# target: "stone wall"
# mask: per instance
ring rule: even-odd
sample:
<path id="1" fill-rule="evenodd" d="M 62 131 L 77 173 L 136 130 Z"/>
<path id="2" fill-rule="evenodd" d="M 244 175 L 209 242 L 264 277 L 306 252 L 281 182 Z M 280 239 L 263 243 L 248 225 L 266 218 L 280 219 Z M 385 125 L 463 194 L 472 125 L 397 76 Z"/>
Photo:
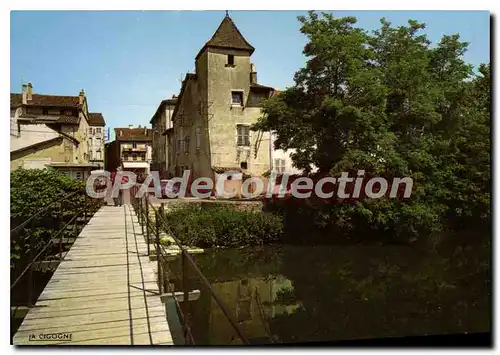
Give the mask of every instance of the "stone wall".
<path id="1" fill-rule="evenodd" d="M 211 104 L 209 125 L 211 158 L 212 166 L 235 167 L 241 167 L 241 162 L 247 162 L 246 172 L 252 175 L 261 175 L 269 169 L 269 134 L 265 132 L 250 132 L 250 147 L 237 147 L 237 124 L 250 125 L 256 122 L 261 115 L 261 109 L 252 105 L 248 106 L 250 94 L 250 73 L 251 69 L 250 56 L 245 52 L 219 49 L 215 50 L 209 49 L 208 53 L 207 100 Z M 243 106 L 232 105 L 232 91 L 241 91 L 243 95 Z M 234 66 L 227 66 L 227 55 L 234 55 Z"/>

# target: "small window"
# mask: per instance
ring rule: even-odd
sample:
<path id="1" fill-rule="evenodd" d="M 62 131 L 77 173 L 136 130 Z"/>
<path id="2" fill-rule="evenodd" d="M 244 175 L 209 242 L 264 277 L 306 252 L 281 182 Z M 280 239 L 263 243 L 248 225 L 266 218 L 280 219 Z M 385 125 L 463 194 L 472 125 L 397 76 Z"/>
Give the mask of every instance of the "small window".
<path id="1" fill-rule="evenodd" d="M 283 159 L 274 159 L 274 163 L 275 169 L 278 173 L 284 173 L 285 171 L 285 160 Z"/>
<path id="2" fill-rule="evenodd" d="M 76 179 L 81 180 L 82 179 L 82 175 L 81 172 L 76 172 Z"/>
<path id="3" fill-rule="evenodd" d="M 237 125 L 237 145 L 240 146 L 250 146 L 250 127 L 247 125 Z"/>
<path id="4" fill-rule="evenodd" d="M 230 66 L 234 66 L 234 55 L 228 55 L 227 60 L 227 65 Z"/>
<path id="5" fill-rule="evenodd" d="M 101 128 L 96 128 L 96 132 L 99 133 L 101 133 Z"/>
<path id="6" fill-rule="evenodd" d="M 92 128 L 89 128 L 88 132 L 90 136 L 92 133 Z"/>
<path id="7" fill-rule="evenodd" d="M 137 161 L 137 156 L 135 153 L 133 156 L 133 160 L 136 161 Z"/>
<path id="8" fill-rule="evenodd" d="M 241 169 L 247 169 L 248 167 L 248 166 L 247 162 L 241 162 L 240 165 Z"/>
<path id="9" fill-rule="evenodd" d="M 243 92 L 239 91 L 232 91 L 232 105 L 244 106 L 243 105 Z"/>

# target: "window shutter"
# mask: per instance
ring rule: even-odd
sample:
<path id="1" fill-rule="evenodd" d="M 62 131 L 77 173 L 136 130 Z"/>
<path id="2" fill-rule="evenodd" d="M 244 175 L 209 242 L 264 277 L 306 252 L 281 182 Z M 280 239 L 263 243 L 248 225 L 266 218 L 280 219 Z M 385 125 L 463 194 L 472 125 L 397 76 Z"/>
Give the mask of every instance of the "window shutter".
<path id="1" fill-rule="evenodd" d="M 244 126 L 245 138 L 245 144 L 246 146 L 250 146 L 250 139 L 249 134 L 250 136 L 249 126 Z"/>
<path id="2" fill-rule="evenodd" d="M 242 146 L 243 144 L 243 140 L 242 127 L 243 126 L 239 125 L 237 127 L 237 144 L 238 146 Z"/>

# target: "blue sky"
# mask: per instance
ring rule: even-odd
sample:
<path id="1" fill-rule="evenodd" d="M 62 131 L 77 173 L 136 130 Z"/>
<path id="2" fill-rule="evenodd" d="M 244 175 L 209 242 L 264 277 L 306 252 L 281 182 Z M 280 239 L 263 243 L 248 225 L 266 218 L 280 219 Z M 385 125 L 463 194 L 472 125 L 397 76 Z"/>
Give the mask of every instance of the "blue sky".
<path id="1" fill-rule="evenodd" d="M 108 126 L 147 125 L 161 100 L 179 92 L 182 74 L 194 71 L 194 58 L 199 50 L 210 38 L 225 15 L 224 11 L 41 11 L 26 12 L 13 11 L 11 15 L 11 92 L 20 92 L 22 82 L 32 81 L 34 93 L 66 95 L 76 95 L 83 88 L 87 95 L 90 111 L 103 113 Z M 296 17 L 307 13 L 302 11 L 230 11 L 230 15 L 244 36 L 256 49 L 252 57 L 257 69 L 259 82 L 280 89 L 292 85 L 294 72 L 305 64 L 302 50 L 307 39 L 299 32 L 300 24 Z M 358 26 L 368 30 L 377 29 L 380 24 L 379 19 L 384 16 L 395 25 L 406 24 L 409 18 L 427 23 L 427 37 L 435 44 L 444 34 L 459 33 L 462 40 L 471 43 L 464 59 L 476 66 L 480 63 L 489 62 L 490 52 L 490 23 L 488 11 L 333 11 L 336 16 L 352 15 L 358 17 Z"/>

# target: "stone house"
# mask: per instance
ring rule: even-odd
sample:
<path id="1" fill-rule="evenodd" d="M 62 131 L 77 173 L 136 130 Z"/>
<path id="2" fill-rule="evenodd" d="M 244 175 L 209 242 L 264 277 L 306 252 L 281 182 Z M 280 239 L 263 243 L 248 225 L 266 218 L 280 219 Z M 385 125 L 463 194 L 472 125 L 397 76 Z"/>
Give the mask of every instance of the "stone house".
<path id="1" fill-rule="evenodd" d="M 277 174 L 287 174 L 291 175 L 298 174 L 302 174 L 303 172 L 302 170 L 295 167 L 292 160 L 290 155 L 295 151 L 292 149 L 286 151 L 281 149 L 274 149 L 274 142 L 277 138 L 276 133 L 273 132 L 271 135 L 271 143 L 273 148 L 271 152 L 271 169 Z"/>
<path id="2" fill-rule="evenodd" d="M 152 160 L 152 151 L 151 147 L 152 141 L 152 130 L 142 126 L 136 127 L 130 126 L 127 128 L 115 128 L 115 140 L 106 145 L 105 162 L 105 169 L 108 171 L 116 171 L 118 167 L 122 167 L 126 171 L 132 171 L 138 174 L 145 174 L 149 173 Z"/>
<path id="3" fill-rule="evenodd" d="M 74 178 L 85 179 L 91 170 L 98 167 L 90 163 L 88 138 L 89 116 L 87 101 L 83 90 L 76 96 L 62 96 L 34 94 L 32 83 L 22 86 L 22 93 L 11 93 L 10 98 L 11 117 L 10 122 L 10 139 L 11 171 L 20 168 L 30 169 L 52 167 L 62 170 Z"/>
<path id="4" fill-rule="evenodd" d="M 152 128 L 152 156 L 151 171 L 159 171 L 160 178 L 164 179 L 168 178 L 168 160 L 169 156 L 167 142 L 167 136 L 166 131 L 173 127 L 172 116 L 178 98 L 174 95 L 171 99 L 167 99 L 162 101 L 150 121 Z"/>
<path id="5" fill-rule="evenodd" d="M 97 164 L 100 168 L 104 168 L 104 157 L 105 149 L 104 151 L 105 135 L 105 121 L 102 113 L 89 113 L 89 157 L 90 162 Z"/>
<path id="6" fill-rule="evenodd" d="M 232 171 L 247 175 L 259 176 L 270 170 L 270 139 L 269 132 L 251 132 L 250 127 L 261 115 L 260 101 L 271 96 L 274 89 L 258 83 L 255 66 L 251 63 L 250 58 L 255 49 L 244 38 L 230 17 L 226 15 L 212 37 L 197 54 L 195 60 L 195 73 L 188 73 L 182 83 L 182 87 L 172 116 L 173 128 L 166 131 L 167 145 L 173 153 L 168 165 L 169 172 L 176 176 L 181 176 L 184 170 L 191 170 L 193 178 L 204 176 L 213 178 L 215 174 L 227 171 Z"/>

